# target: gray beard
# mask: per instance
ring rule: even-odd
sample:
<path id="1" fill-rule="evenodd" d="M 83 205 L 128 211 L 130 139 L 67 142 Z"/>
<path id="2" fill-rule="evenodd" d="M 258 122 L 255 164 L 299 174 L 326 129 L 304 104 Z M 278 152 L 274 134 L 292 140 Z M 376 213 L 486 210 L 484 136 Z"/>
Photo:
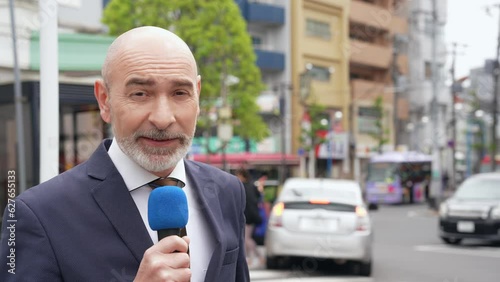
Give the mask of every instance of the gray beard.
<path id="1" fill-rule="evenodd" d="M 121 150 L 135 162 L 147 171 L 154 172 L 161 172 L 175 167 L 179 161 L 183 159 L 188 152 L 192 142 L 192 138 L 187 135 L 178 133 L 173 133 L 162 130 L 152 130 L 148 131 L 135 132 L 132 136 L 116 138 L 118 144 Z M 178 138 L 180 141 L 180 147 L 174 150 L 167 148 L 145 147 L 140 146 L 137 140 L 140 137 L 144 137 L 159 140 Z"/>

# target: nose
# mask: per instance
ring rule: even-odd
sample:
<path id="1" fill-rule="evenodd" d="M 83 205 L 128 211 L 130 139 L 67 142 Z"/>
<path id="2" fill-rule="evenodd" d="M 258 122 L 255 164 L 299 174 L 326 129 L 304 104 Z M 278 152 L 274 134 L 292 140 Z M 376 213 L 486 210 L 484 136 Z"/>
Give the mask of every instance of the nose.
<path id="1" fill-rule="evenodd" d="M 155 100 L 154 104 L 152 105 L 152 109 L 149 116 L 149 120 L 158 130 L 163 130 L 167 128 L 176 121 L 174 112 L 174 108 L 168 98 L 169 97 L 162 96 Z"/>

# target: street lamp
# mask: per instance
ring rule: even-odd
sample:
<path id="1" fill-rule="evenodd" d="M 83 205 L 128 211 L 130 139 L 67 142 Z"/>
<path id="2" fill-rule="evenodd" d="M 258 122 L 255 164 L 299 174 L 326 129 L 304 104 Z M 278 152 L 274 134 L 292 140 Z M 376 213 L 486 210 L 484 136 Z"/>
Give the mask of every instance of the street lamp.
<path id="1" fill-rule="evenodd" d="M 228 171 L 226 155 L 226 148 L 233 136 L 232 112 L 231 109 L 227 103 L 227 98 L 229 91 L 229 87 L 239 83 L 239 78 L 235 76 L 228 74 L 223 81 L 222 95 L 222 106 L 218 111 L 218 115 L 219 121 L 217 131 L 218 137 L 222 142 L 222 154 L 223 170 Z"/>
<path id="2" fill-rule="evenodd" d="M 233 137 L 233 126 L 231 122 L 231 109 L 228 107 L 224 107 L 219 109 L 219 117 L 220 121 L 218 125 L 217 132 L 219 140 L 223 143 L 222 146 L 222 154 L 223 170 L 228 171 L 227 165 L 226 150 L 227 145 Z"/>
<path id="3" fill-rule="evenodd" d="M 337 125 L 341 120 L 344 114 L 340 111 L 336 111 L 334 114 L 334 118 L 332 122 L 329 123 L 327 138 L 328 138 L 327 145 L 328 151 L 327 149 L 328 154 L 327 161 L 327 176 L 331 178 L 332 176 L 333 162 L 333 158 L 336 152 L 335 147 L 336 145 L 334 139 L 335 129 Z M 328 125 L 328 120 L 324 119 L 327 123 L 323 124 L 323 120 L 321 121 L 323 125 Z"/>

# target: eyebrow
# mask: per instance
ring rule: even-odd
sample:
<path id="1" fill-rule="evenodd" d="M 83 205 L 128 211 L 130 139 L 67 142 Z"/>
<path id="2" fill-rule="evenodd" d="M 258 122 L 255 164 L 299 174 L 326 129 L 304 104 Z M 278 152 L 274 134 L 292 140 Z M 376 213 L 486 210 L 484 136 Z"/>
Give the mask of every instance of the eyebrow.
<path id="1" fill-rule="evenodd" d="M 193 88 L 194 86 L 192 81 L 187 79 L 179 78 L 177 79 L 176 79 L 172 82 L 173 86 L 178 87 L 186 87 Z"/>
<path id="2" fill-rule="evenodd" d="M 134 85 L 142 85 L 151 86 L 155 84 L 155 81 L 152 79 L 136 77 L 133 77 L 126 82 L 126 87 Z"/>

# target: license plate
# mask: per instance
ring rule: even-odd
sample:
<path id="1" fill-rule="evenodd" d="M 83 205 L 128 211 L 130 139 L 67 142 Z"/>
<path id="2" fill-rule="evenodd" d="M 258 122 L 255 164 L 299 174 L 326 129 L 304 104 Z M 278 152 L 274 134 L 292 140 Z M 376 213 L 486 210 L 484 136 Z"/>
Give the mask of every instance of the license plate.
<path id="1" fill-rule="evenodd" d="M 300 226 L 302 230 L 316 231 L 336 231 L 338 228 L 338 221 L 336 220 L 320 218 L 302 218 L 300 224 Z"/>
<path id="2" fill-rule="evenodd" d="M 474 222 L 466 221 L 459 221 L 457 224 L 457 231 L 460 232 L 468 233 L 472 233 L 475 231 L 475 227 Z"/>

